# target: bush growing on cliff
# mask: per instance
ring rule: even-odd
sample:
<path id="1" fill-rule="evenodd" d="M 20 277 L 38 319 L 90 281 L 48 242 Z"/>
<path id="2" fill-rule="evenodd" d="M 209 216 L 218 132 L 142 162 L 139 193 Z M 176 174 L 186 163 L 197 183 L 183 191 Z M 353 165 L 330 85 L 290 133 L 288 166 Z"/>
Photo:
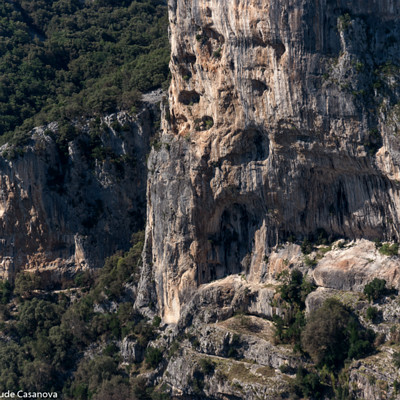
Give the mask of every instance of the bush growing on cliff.
<path id="1" fill-rule="evenodd" d="M 397 243 L 390 244 L 388 243 L 384 243 L 379 249 L 380 254 L 388 256 L 397 256 L 398 254 L 399 248 L 399 244 Z"/>
<path id="2" fill-rule="evenodd" d="M 386 285 L 386 280 L 377 278 L 374 278 L 371 282 L 365 285 L 363 293 L 365 294 L 370 302 L 378 300 L 381 297 L 387 292 Z"/>
<path id="3" fill-rule="evenodd" d="M 320 378 L 318 374 L 314 372 L 310 372 L 306 369 L 302 367 L 299 367 L 296 373 L 296 378 L 294 384 L 294 390 L 297 395 L 307 397 L 311 397 L 317 399 L 323 398 L 324 388 L 321 382 Z"/>
<path id="4" fill-rule="evenodd" d="M 278 289 L 281 299 L 292 305 L 297 305 L 300 310 L 303 310 L 305 307 L 305 300 L 309 293 L 316 289 L 316 286 L 310 281 L 304 278 L 300 270 L 295 269 L 290 272 L 285 271 L 279 275 L 278 279 L 283 282 Z"/>
<path id="5" fill-rule="evenodd" d="M 222 49 L 220 48 L 219 48 L 213 52 L 213 57 L 216 58 L 220 58 L 221 56 Z"/>
<path id="6" fill-rule="evenodd" d="M 305 316 L 304 312 L 305 306 L 305 299 L 316 287 L 313 283 L 304 278 L 302 273 L 295 269 L 291 272 L 285 271 L 278 277 L 282 282 L 277 291 L 280 298 L 278 307 L 284 309 L 283 317 L 276 315 L 272 318 L 275 326 L 275 338 L 277 342 L 294 344 L 296 350 L 300 350 L 301 346 L 300 339 L 301 333 L 305 325 Z"/>
<path id="7" fill-rule="evenodd" d="M 375 323 L 379 315 L 379 312 L 377 308 L 375 307 L 368 307 L 366 311 L 366 318 L 372 322 L 373 323 Z"/>
<path id="8" fill-rule="evenodd" d="M 374 335 L 372 331 L 366 331 L 359 323 L 355 315 L 352 314 L 350 310 L 335 299 L 327 299 L 322 306 L 308 317 L 306 325 L 301 335 L 301 341 L 303 349 L 309 354 L 314 362 L 319 366 L 326 365 L 329 369 L 338 370 L 343 364 L 346 359 L 355 359 L 363 357 L 371 353 L 373 346 Z"/>
<path id="9" fill-rule="evenodd" d="M 188 382 L 188 383 L 192 390 L 194 394 L 200 397 L 203 397 L 204 393 L 203 391 L 204 387 L 204 374 L 196 368 L 193 372 L 193 376 L 192 377 Z"/>
<path id="10" fill-rule="evenodd" d="M 340 31 L 344 31 L 348 29 L 351 24 L 351 17 L 348 12 L 347 14 L 341 15 L 338 19 L 338 28 Z"/>
<path id="11" fill-rule="evenodd" d="M 84 271 L 76 274 L 74 278 L 74 285 L 80 287 L 89 287 L 89 286 L 93 285 L 94 281 L 93 280 L 93 274 L 89 271 Z"/>
<path id="12" fill-rule="evenodd" d="M 132 241 L 133 245 L 128 252 L 124 254 L 120 252 L 112 256 L 107 259 L 104 266 L 100 271 L 99 275 L 96 281 L 93 293 L 96 299 L 99 300 L 101 296 L 105 294 L 109 300 L 116 300 L 121 296 L 124 290 L 124 283 L 128 283 L 138 279 L 139 265 L 141 261 L 141 254 L 144 243 L 144 232 L 142 231 L 132 235 Z"/>
<path id="13" fill-rule="evenodd" d="M 108 382 L 119 377 L 120 375 L 118 371 L 118 362 L 114 357 L 99 355 L 89 360 L 85 360 L 79 364 L 78 368 L 74 375 L 74 380 L 71 386 L 67 392 L 69 398 L 78 399 L 82 399 L 82 400 L 90 398 L 97 392 L 99 388 L 104 382 Z"/>
<path id="14" fill-rule="evenodd" d="M 146 352 L 145 360 L 148 366 L 152 368 L 157 368 L 160 363 L 163 359 L 163 354 L 161 350 L 157 348 L 151 347 L 149 347 Z"/>
<path id="15" fill-rule="evenodd" d="M 135 397 L 131 397 L 131 393 L 128 379 L 119 375 L 115 375 L 108 380 L 102 380 L 101 384 L 97 391 L 92 398 L 92 400 L 115 400 L 132 399 Z"/>
<path id="16" fill-rule="evenodd" d="M 311 242 L 306 238 L 302 241 L 301 248 L 302 253 L 306 255 L 310 254 L 313 250 L 313 246 Z"/>
<path id="17" fill-rule="evenodd" d="M 208 358 L 203 358 L 199 360 L 199 364 L 201 371 L 204 375 L 210 375 L 214 372 L 215 366 L 214 362 L 213 362 Z"/>

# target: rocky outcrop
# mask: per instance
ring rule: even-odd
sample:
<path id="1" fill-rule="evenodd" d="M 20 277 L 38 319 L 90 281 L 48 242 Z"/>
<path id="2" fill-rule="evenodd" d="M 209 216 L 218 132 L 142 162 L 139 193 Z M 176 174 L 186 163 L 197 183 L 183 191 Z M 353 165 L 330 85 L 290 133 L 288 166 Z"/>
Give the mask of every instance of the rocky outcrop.
<path id="1" fill-rule="evenodd" d="M 374 278 L 385 279 L 388 287 L 400 289 L 400 263 L 398 257 L 391 257 L 380 254 L 374 243 L 364 240 L 349 244 L 344 249 L 338 249 L 328 252 L 324 258 L 319 262 L 313 273 L 313 278 L 318 286 L 340 290 L 355 291 L 362 292 L 366 284 L 373 280 Z"/>
<path id="2" fill-rule="evenodd" d="M 169 9 L 172 53 L 171 62 L 172 79 L 168 104 L 164 109 L 163 132 L 159 146 L 152 151 L 148 163 L 149 172 L 145 264 L 137 306 L 144 308 L 150 303 L 161 313 L 165 322 L 177 322 L 185 305 L 201 285 L 237 273 L 245 274 L 249 281 L 260 283 L 269 279 L 268 260 L 272 247 L 287 239 L 300 241 L 307 237 L 316 238 L 323 232 L 332 237 L 399 240 L 399 173 L 398 140 L 399 58 L 399 11 L 395 1 L 328 1 L 289 0 L 183 1 L 169 0 Z"/>
<path id="3" fill-rule="evenodd" d="M 183 349 L 180 354 L 169 362 L 164 381 L 170 386 L 172 398 L 196 399 L 247 399 L 252 400 L 261 399 L 272 400 L 286 396 L 290 389 L 292 379 L 283 374 L 278 370 L 245 361 L 240 361 L 200 355 L 188 349 Z M 208 373 L 203 373 L 201 367 L 206 361 L 212 370 Z"/>
<path id="4" fill-rule="evenodd" d="M 351 393 L 354 397 L 361 399 L 381 400 L 382 399 L 400 399 L 398 391 L 398 383 L 400 378 L 398 368 L 394 366 L 392 358 L 394 351 L 391 347 L 384 346 L 378 353 L 363 360 L 352 363 L 349 369 L 349 385 Z"/>
<path id="5" fill-rule="evenodd" d="M 276 286 L 270 285 L 268 286 L 247 282 L 244 276 L 234 275 L 230 276 L 212 283 L 202 285 L 187 304 L 182 307 L 181 317 L 177 328 L 182 329 L 193 324 L 199 330 L 204 323 L 208 323 L 222 321 L 227 319 L 238 313 L 249 313 L 264 317 L 271 317 L 280 311 L 271 305 L 276 291 Z"/>
<path id="6" fill-rule="evenodd" d="M 18 147 L 7 145 L 2 147 L 0 161 L 0 274 L 2 278 L 13 279 L 16 272 L 22 270 L 50 272 L 52 279 L 59 280 L 67 274 L 81 269 L 102 267 L 105 258 L 121 249 L 129 248 L 132 233 L 144 228 L 147 172 L 144 166 L 153 129 L 152 120 L 157 113 L 157 106 L 144 106 L 135 118 L 123 112 L 71 127 L 61 127 L 54 123 L 44 127 L 34 129 L 28 143 Z"/>
<path id="7" fill-rule="evenodd" d="M 173 398 L 208 399 L 259 399 L 274 399 L 287 396 L 294 379 L 293 375 L 302 359 L 287 345 L 272 345 L 274 333 L 271 322 L 258 317 L 239 314 L 220 322 L 205 323 L 187 328 L 184 335 L 179 335 L 169 346 L 168 361 L 161 380 L 169 388 L 170 394 Z"/>
<path id="8" fill-rule="evenodd" d="M 139 362 L 143 360 L 144 353 L 142 347 L 135 338 L 125 337 L 122 341 L 120 345 L 121 352 L 121 356 L 124 364 L 127 365 Z"/>

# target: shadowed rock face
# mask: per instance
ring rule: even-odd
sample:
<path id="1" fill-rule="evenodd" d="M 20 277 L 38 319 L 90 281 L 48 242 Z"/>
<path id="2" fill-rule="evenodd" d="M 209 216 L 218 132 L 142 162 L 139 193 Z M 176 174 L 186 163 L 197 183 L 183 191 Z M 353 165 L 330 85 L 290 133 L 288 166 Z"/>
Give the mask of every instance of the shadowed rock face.
<path id="1" fill-rule="evenodd" d="M 99 124 L 96 135 L 88 126 L 84 126 L 80 135 L 75 139 L 67 143 L 63 151 L 52 137 L 57 137 L 57 123 L 35 129 L 29 142 L 18 155 L 11 156 L 14 151 L 7 145 L 1 149 L 0 166 L 0 277 L 12 280 L 19 270 L 48 271 L 49 279 L 56 281 L 81 269 L 102 267 L 105 258 L 113 254 L 119 249 L 129 249 L 131 234 L 142 229 L 144 224 L 144 206 L 146 199 L 146 177 L 145 160 L 152 131 L 150 111 L 144 108 L 135 120 L 126 113 L 114 114 L 103 119 L 101 129 Z M 107 156 L 95 155 L 95 151 L 108 151 Z M 53 130 L 56 135 L 48 135 Z"/>
<path id="2" fill-rule="evenodd" d="M 398 239 L 400 160 L 398 131 L 400 114 L 399 97 L 400 34 L 398 1 L 235 0 L 231 1 L 169 0 L 172 54 L 171 63 L 172 79 L 167 116 L 163 123 L 165 145 L 149 159 L 150 177 L 148 183 L 147 268 L 143 273 L 142 290 L 138 305 L 155 300 L 168 323 L 177 321 L 181 307 L 198 285 L 241 271 L 254 281 L 262 281 L 266 270 L 265 258 L 272 246 L 291 235 L 300 239 L 324 229 L 331 237 Z"/>

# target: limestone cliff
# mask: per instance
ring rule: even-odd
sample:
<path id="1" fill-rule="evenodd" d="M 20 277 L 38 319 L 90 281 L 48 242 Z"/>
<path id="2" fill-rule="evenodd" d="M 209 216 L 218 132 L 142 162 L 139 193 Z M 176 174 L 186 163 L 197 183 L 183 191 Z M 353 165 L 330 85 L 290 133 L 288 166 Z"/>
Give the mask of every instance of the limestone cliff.
<path id="1" fill-rule="evenodd" d="M 143 108 L 135 118 L 126 113 L 113 114 L 104 118 L 77 125 L 66 133 L 55 123 L 33 130 L 28 142 L 18 147 L 7 145 L 2 147 L 0 161 L 0 276 L 12 280 L 18 270 L 49 271 L 51 280 L 57 280 L 80 269 L 102 267 L 105 257 L 112 255 L 116 250 L 129 248 L 132 233 L 143 228 L 145 204 L 147 171 L 144 164 L 149 147 L 149 140 L 153 131 L 151 110 L 153 106 Z M 63 134 L 65 139 L 60 141 Z"/>
<path id="2" fill-rule="evenodd" d="M 400 216 L 400 162 L 399 151 L 400 45 L 399 2 L 395 0 L 378 1 L 243 0 L 222 1 L 206 0 L 169 0 L 169 9 L 172 53 L 171 60 L 172 81 L 169 94 L 169 104 L 165 105 L 161 146 L 152 152 L 148 162 L 149 171 L 145 263 L 137 306 L 155 303 L 166 322 L 177 322 L 185 304 L 200 285 L 236 273 L 244 273 L 250 282 L 262 283 L 268 276 L 268 257 L 273 247 L 289 238 L 298 241 L 325 233 L 332 237 L 398 240 Z"/>

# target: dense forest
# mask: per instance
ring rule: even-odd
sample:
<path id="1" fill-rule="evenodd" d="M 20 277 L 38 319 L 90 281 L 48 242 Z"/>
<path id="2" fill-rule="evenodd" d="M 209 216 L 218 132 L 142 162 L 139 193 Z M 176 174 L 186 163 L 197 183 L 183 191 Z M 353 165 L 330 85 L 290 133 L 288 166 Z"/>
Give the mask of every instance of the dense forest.
<path id="1" fill-rule="evenodd" d="M 0 0 L 0 69 L 2 73 L 0 79 L 0 133 L 2 143 L 24 133 L 33 127 L 53 121 L 70 121 L 121 109 L 132 111 L 139 100 L 141 93 L 167 84 L 168 74 L 169 47 L 167 33 L 167 8 L 164 0 L 85 0 L 18 0 L 12 1 Z"/>

